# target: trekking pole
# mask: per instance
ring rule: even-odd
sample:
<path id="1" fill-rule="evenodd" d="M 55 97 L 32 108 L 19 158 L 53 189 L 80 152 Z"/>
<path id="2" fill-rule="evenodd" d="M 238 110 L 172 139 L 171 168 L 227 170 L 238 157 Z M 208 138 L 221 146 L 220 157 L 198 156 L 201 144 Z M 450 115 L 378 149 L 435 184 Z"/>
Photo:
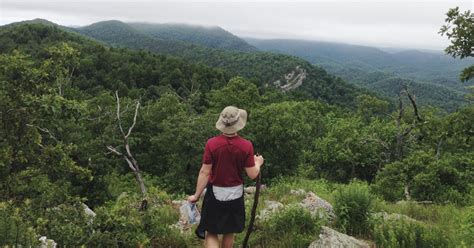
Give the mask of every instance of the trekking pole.
<path id="1" fill-rule="evenodd" d="M 257 178 L 256 185 L 256 189 L 254 197 L 254 200 L 251 212 L 251 216 L 249 224 L 246 235 L 243 242 L 243 248 L 247 248 L 247 246 L 248 240 L 253 229 L 256 213 L 258 202 L 260 192 L 261 184 L 261 172 L 260 172 Z"/>

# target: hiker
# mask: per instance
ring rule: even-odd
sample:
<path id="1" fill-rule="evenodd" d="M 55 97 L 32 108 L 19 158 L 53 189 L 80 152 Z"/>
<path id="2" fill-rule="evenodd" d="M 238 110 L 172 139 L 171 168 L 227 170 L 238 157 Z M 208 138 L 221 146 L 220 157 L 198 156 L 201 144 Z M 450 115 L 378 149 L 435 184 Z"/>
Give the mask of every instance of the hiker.
<path id="1" fill-rule="evenodd" d="M 210 139 L 206 142 L 201 169 L 199 173 L 195 194 L 188 197 L 188 201 L 194 203 L 198 201 L 205 187 L 206 191 L 203 201 L 201 213 L 201 220 L 196 230 L 196 235 L 200 238 L 205 240 L 205 246 L 209 248 L 214 247 L 219 247 L 218 234 L 222 234 L 222 247 L 233 247 L 234 237 L 234 233 L 239 233 L 244 230 L 245 220 L 244 190 L 242 174 L 244 170 L 251 179 L 255 179 L 260 174 L 260 169 L 264 162 L 263 156 L 258 155 L 254 155 L 254 150 L 251 142 L 239 136 L 237 132 L 245 127 L 247 119 L 247 113 L 244 109 L 239 109 L 233 106 L 227 106 L 221 113 L 215 127 L 223 133 Z"/>

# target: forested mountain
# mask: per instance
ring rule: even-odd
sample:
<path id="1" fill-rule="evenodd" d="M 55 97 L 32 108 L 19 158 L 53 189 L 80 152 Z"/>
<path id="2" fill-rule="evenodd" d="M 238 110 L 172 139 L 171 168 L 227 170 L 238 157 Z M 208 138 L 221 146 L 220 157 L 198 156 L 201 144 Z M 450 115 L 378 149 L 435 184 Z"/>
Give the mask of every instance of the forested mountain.
<path id="1" fill-rule="evenodd" d="M 67 28 L 67 30 L 75 31 L 84 35 L 113 46 L 124 47 L 135 49 L 142 49 L 151 50 L 158 53 L 176 53 L 182 51 L 191 50 L 197 47 L 189 43 L 167 40 L 158 38 L 154 38 L 133 28 L 127 24 L 119 21 L 111 20 L 113 21 L 106 21 L 95 23 L 85 27 L 77 28 Z"/>
<path id="2" fill-rule="evenodd" d="M 129 25 L 125 23 L 117 21 L 107 21 L 98 23 L 85 27 L 77 29 L 78 32 L 110 45 L 135 49 L 142 49 L 157 53 L 176 56 L 195 63 L 201 63 L 213 67 L 221 68 L 229 72 L 236 77 L 238 75 L 247 77 L 253 80 L 258 86 L 273 86 L 276 81 L 285 81 L 284 76 L 292 73 L 298 66 L 305 69 L 306 75 L 301 86 L 297 89 L 296 93 L 315 99 L 321 99 L 331 103 L 340 104 L 348 106 L 353 102 L 357 94 L 362 91 L 347 83 L 330 75 L 320 68 L 313 66 L 305 60 L 292 56 L 263 52 L 248 53 L 238 52 L 220 49 L 213 49 L 178 41 L 156 39 L 146 35 Z"/>
<path id="3" fill-rule="evenodd" d="M 263 40 L 248 38 L 249 43 L 264 51 L 269 51 L 298 56 L 305 59 L 314 64 L 321 66 L 330 72 L 341 77 L 347 81 L 370 89 L 385 95 L 395 90 L 387 84 L 387 80 L 394 82 L 398 81 L 402 82 L 409 81 L 413 90 L 422 97 L 422 101 L 451 110 L 455 107 L 465 103 L 463 96 L 467 91 L 465 87 L 473 83 L 461 84 L 458 77 L 460 71 L 468 65 L 473 63 L 474 59 L 458 60 L 446 55 L 413 50 L 397 51 L 390 53 L 377 48 L 364 46 L 326 42 L 295 40 Z M 432 85 L 437 85 L 431 88 L 432 95 L 428 92 L 422 92 L 421 89 L 429 89 Z M 447 99 L 439 99 L 438 95 L 451 96 Z"/>
<path id="4" fill-rule="evenodd" d="M 33 24 L 26 23 L 20 25 L 16 24 L 4 26 L 0 29 L 0 52 L 4 53 L 14 50 L 22 51 L 35 59 L 42 59 L 45 55 L 45 49 L 52 46 L 59 46 L 66 43 L 80 53 L 74 55 L 75 62 L 71 76 L 74 80 L 77 87 L 85 92 L 95 95 L 102 89 L 114 90 L 118 89 L 125 93 L 137 89 L 146 90 L 145 96 L 156 97 L 169 87 L 180 93 L 185 97 L 192 93 L 190 88 L 195 87 L 207 92 L 213 88 L 223 86 L 229 78 L 230 74 L 203 65 L 191 64 L 180 59 L 143 52 L 134 52 L 130 50 L 108 48 L 99 43 L 70 32 L 65 31 L 61 28 L 53 25 Z"/>
<path id="5" fill-rule="evenodd" d="M 258 50 L 240 38 L 225 30 L 217 26 L 209 27 L 185 24 L 169 24 L 135 23 L 128 23 L 128 25 L 154 38 L 166 40 L 178 41 L 182 41 L 196 44 L 211 48 L 224 49 L 243 52 L 253 52 Z"/>
<path id="6" fill-rule="evenodd" d="M 250 247 L 306 247 L 319 236 L 323 225 L 384 247 L 416 246 L 425 247 L 468 247 L 472 242 L 474 155 L 473 148 L 474 108 L 472 104 L 448 114 L 431 107 L 416 106 L 420 99 L 410 90 L 400 89 L 400 100 L 392 109 L 388 101 L 356 89 L 300 58 L 263 52 L 243 53 L 208 48 L 183 42 L 163 41 L 147 36 L 137 36 L 136 30 L 116 21 L 95 25 L 94 39 L 42 20 L 0 26 L 0 246 L 17 247 L 39 247 L 45 238 L 52 239 L 61 247 L 202 247 L 202 243 L 192 234 L 193 226 L 183 226 L 179 213 L 186 195 L 193 194 L 206 140 L 220 133 L 214 128 L 219 113 L 225 106 L 234 105 L 247 110 L 249 114 L 247 126 L 238 134 L 252 141 L 255 150 L 266 158 L 260 174 L 267 187 L 262 193 L 262 200 L 281 201 L 275 213 L 255 220 L 255 229 L 249 242 Z M 331 215 L 314 208 L 315 201 L 324 203 L 324 209 L 331 209 Z M 242 233 L 236 235 L 236 245 L 242 245 Z M 247 210 L 252 201 L 245 201 Z"/>

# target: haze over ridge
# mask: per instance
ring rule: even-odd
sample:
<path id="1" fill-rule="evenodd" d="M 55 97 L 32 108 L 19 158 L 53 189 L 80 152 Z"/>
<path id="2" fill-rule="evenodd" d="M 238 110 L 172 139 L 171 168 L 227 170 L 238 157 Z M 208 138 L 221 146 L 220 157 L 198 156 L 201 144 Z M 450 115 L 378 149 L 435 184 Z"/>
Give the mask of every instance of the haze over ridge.
<path id="1" fill-rule="evenodd" d="M 103 1 L 91 3 L 90 1 L 61 1 L 61 5 L 56 1 L 23 1 L 3 0 L 0 4 L 0 25 L 13 22 L 37 18 L 43 18 L 65 26 L 83 26 L 99 21 L 115 19 L 126 22 L 181 23 L 210 26 L 218 26 L 238 36 L 243 37 L 318 40 L 382 47 L 392 47 L 426 49 L 441 51 L 449 42 L 437 33 L 444 20 L 444 13 L 450 8 L 460 5 L 461 9 L 472 9 L 472 1 L 445 1 L 439 2 L 423 1 L 411 2 L 407 1 L 389 2 L 362 1 L 352 2 L 339 1 L 333 2 L 312 2 L 282 3 L 260 2 L 256 3 L 244 2 L 172 2 L 146 2 L 135 3 L 121 1 L 117 2 Z"/>

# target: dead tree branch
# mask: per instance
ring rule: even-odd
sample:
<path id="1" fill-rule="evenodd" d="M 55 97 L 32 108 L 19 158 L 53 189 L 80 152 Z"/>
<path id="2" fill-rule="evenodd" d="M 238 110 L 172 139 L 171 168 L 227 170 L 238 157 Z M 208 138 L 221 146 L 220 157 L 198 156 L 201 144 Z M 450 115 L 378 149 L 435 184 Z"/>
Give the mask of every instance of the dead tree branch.
<path id="1" fill-rule="evenodd" d="M 420 117 L 417 106 L 415 99 L 415 96 L 410 93 L 407 86 L 405 85 L 404 84 L 404 88 L 407 95 L 411 103 L 414 110 L 415 117 L 417 118 L 417 121 L 421 122 L 424 120 Z"/>
<path id="2" fill-rule="evenodd" d="M 403 157 L 405 142 L 407 140 L 407 136 L 412 138 L 412 132 L 423 119 L 421 117 L 417 105 L 415 96 L 410 93 L 407 85 L 403 85 L 403 88 L 398 95 L 398 114 L 396 118 L 394 118 L 396 125 L 397 129 L 396 144 L 396 159 L 400 161 Z M 406 94 L 413 108 L 413 111 L 416 118 L 412 122 L 410 126 L 402 129 L 402 121 L 404 114 L 404 108 L 402 98 L 402 94 Z M 407 201 L 411 201 L 410 190 L 410 183 L 406 181 L 404 189 L 404 194 Z"/>
<path id="3" fill-rule="evenodd" d="M 123 158 L 127 163 L 130 169 L 131 169 L 135 176 L 136 181 L 140 189 L 140 191 L 143 197 L 140 208 L 141 210 L 145 210 L 147 206 L 147 202 L 146 197 L 147 191 L 138 162 L 134 157 L 129 144 L 129 138 L 136 124 L 137 120 L 138 113 L 140 106 L 140 101 L 138 100 L 136 104 L 132 125 L 128 129 L 126 134 L 122 125 L 120 105 L 120 101 L 118 91 L 115 92 L 117 108 L 116 109 L 116 115 L 119 128 L 123 138 L 123 145 L 125 149 L 125 152 L 120 152 L 116 147 L 110 146 L 105 147 L 112 153 Z"/>

